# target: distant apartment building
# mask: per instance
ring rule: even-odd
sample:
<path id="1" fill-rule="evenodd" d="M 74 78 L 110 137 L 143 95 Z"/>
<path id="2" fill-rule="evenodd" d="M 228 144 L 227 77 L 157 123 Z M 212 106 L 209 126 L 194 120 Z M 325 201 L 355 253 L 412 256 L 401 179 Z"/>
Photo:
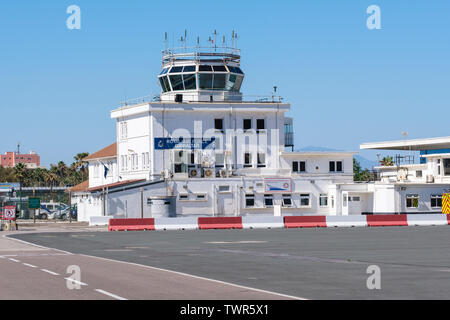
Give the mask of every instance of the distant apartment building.
<path id="1" fill-rule="evenodd" d="M 22 163 L 26 165 L 27 167 L 31 169 L 40 167 L 40 156 L 31 150 L 30 153 L 26 154 L 20 154 L 16 152 L 7 152 L 4 154 L 0 156 L 0 166 L 5 167 L 13 167 L 17 165 L 18 163 Z"/>

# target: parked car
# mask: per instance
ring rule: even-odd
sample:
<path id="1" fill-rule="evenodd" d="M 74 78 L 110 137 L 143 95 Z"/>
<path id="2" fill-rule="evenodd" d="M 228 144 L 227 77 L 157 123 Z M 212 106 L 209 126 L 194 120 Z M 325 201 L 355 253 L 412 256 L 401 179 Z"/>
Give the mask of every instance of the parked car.
<path id="1" fill-rule="evenodd" d="M 47 208 L 41 204 L 40 210 L 37 210 L 37 213 L 36 218 L 39 219 L 46 220 L 50 218 L 51 220 L 53 217 L 53 213 Z"/>

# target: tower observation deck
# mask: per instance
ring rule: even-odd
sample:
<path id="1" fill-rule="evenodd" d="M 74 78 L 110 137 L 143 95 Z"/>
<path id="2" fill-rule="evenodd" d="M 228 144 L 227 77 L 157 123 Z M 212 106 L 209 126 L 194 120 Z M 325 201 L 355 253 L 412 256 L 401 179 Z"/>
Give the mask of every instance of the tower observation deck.
<path id="1" fill-rule="evenodd" d="M 240 89 L 245 75 L 240 66 L 240 50 L 235 48 L 223 47 L 182 47 L 184 48 L 168 49 L 162 51 L 162 69 L 158 77 L 159 83 L 162 89 L 161 101 L 190 102 L 209 102 L 232 101 L 242 101 L 242 96 Z"/>

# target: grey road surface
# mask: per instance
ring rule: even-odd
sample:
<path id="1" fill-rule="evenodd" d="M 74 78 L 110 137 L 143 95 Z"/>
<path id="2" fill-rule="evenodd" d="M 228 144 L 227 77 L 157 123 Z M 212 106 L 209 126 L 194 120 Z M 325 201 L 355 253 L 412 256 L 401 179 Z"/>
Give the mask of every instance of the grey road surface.
<path id="1" fill-rule="evenodd" d="M 106 258 L 175 271 L 258 289 L 309 299 L 448 299 L 450 292 L 450 228 L 446 226 L 426 227 L 335 228 L 301 229 L 165 231 L 69 233 L 19 234 L 14 237 L 41 245 L 63 250 L 73 253 Z M 372 265 L 380 266 L 381 274 L 381 289 L 368 290 L 367 285 L 367 268 Z M 105 269 L 97 287 L 117 276 L 112 270 Z M 121 264 L 122 276 L 125 280 L 132 269 L 131 264 Z M 222 299 L 219 293 L 213 298 Z M 168 283 L 166 288 L 176 284 Z M 119 288 L 114 292 L 123 292 Z"/>

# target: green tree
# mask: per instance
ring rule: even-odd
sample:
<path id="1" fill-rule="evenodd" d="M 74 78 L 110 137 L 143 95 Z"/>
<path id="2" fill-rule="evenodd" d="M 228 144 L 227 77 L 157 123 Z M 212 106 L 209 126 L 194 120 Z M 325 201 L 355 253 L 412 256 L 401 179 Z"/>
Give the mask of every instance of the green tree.
<path id="1" fill-rule="evenodd" d="M 74 158 L 75 162 L 74 163 L 75 167 L 81 174 L 81 182 L 86 180 L 87 178 L 86 174 L 87 172 L 87 168 L 88 162 L 84 160 L 89 154 L 90 153 L 84 152 L 82 153 L 78 153 Z"/>
<path id="2" fill-rule="evenodd" d="M 362 170 L 360 163 L 354 158 L 353 159 L 353 167 L 354 177 L 354 181 L 363 181 L 365 182 L 370 181 L 374 181 L 375 179 L 374 174 L 367 169 Z"/>
<path id="3" fill-rule="evenodd" d="M 394 164 L 393 158 L 389 156 L 385 156 L 387 157 L 383 157 L 383 159 L 381 161 L 381 165 L 384 166 L 393 166 Z"/>

